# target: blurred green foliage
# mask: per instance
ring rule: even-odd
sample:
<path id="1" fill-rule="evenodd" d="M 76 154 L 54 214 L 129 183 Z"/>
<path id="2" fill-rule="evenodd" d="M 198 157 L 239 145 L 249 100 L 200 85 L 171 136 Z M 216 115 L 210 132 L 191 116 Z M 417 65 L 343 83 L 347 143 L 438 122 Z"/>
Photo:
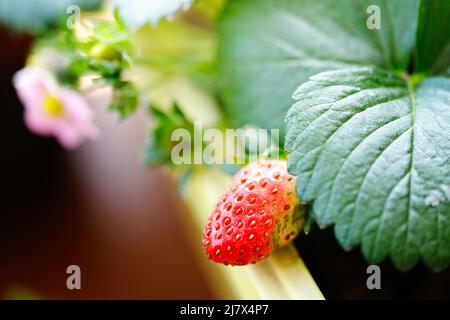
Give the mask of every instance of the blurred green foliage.
<path id="1" fill-rule="evenodd" d="M 53 26 L 56 24 L 68 14 L 67 10 L 70 5 L 77 5 L 81 10 L 86 11 L 95 10 L 99 8 L 102 2 L 101 0 L 38 0 L 0 0 L 0 22 L 18 31 L 24 31 L 33 34 L 40 34 L 47 30 L 49 26 Z"/>

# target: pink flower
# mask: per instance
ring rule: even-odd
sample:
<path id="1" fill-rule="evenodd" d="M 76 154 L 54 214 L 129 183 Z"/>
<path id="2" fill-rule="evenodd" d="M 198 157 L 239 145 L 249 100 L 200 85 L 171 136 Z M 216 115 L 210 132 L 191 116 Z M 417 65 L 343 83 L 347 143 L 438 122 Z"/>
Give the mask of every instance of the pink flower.
<path id="1" fill-rule="evenodd" d="M 94 115 L 88 104 L 85 100 L 78 92 L 59 86 L 54 77 L 47 70 L 35 67 L 25 67 L 14 75 L 13 83 L 19 97 L 25 108 L 24 113 L 24 120 L 29 130 L 36 134 L 46 136 L 55 136 L 61 144 L 68 149 L 72 149 L 78 146 L 87 138 L 93 139 L 98 135 L 98 131 L 92 121 Z"/>

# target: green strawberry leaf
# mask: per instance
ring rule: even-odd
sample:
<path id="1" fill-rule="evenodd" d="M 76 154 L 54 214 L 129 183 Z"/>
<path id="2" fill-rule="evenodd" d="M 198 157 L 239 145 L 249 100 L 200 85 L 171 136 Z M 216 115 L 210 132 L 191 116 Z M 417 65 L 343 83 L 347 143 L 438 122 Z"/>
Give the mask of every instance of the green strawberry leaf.
<path id="1" fill-rule="evenodd" d="M 109 110 L 117 112 L 120 118 L 123 119 L 127 117 L 133 113 L 137 109 L 139 102 L 139 93 L 137 88 L 132 82 L 128 81 L 117 81 L 113 86 L 113 93 L 111 102 L 109 106 Z"/>
<path id="2" fill-rule="evenodd" d="M 410 53 L 414 46 L 419 0 L 402 1 L 398 0 L 348 0 L 344 1 L 326 0 L 321 1 L 313 0 L 244 0 L 231 1 L 225 9 L 218 26 L 219 36 L 219 69 L 223 83 L 222 91 L 226 109 L 238 126 L 253 124 L 265 128 L 284 128 L 283 119 L 292 102 L 290 98 L 293 91 L 310 76 L 319 72 L 357 65 L 382 66 L 397 70 L 403 70 L 407 68 Z M 370 5 L 378 5 L 381 13 L 381 29 L 368 29 L 367 20 L 371 14 L 367 12 Z"/>
<path id="3" fill-rule="evenodd" d="M 427 72 L 436 73 L 443 72 L 450 65 L 450 1 L 444 0 L 429 0 L 427 1 L 422 1 L 420 5 L 419 21 L 418 25 L 417 38 L 416 72 Z"/>
<path id="4" fill-rule="evenodd" d="M 361 243 L 363 255 L 371 262 L 378 262 L 390 255 L 395 265 L 403 271 L 413 267 L 421 257 L 433 270 L 440 270 L 450 265 L 450 79 L 436 77 L 427 79 L 415 86 L 414 77 L 406 81 L 395 76 L 392 72 L 370 67 L 359 67 L 319 73 L 300 86 L 292 97 L 297 101 L 287 114 L 288 132 L 286 147 L 291 153 L 288 162 L 289 172 L 297 176 L 297 191 L 303 202 L 313 203 L 313 215 L 321 227 L 334 223 L 336 237 L 344 248 L 349 249 Z"/>
<path id="5" fill-rule="evenodd" d="M 182 128 L 187 130 L 192 133 L 194 130 L 193 122 L 189 119 L 186 116 L 179 106 L 175 103 L 170 109 L 166 111 L 156 106 L 150 106 L 149 111 L 153 118 L 155 123 L 148 137 L 147 145 L 144 154 L 144 165 L 151 167 L 164 164 L 170 167 L 174 165 L 171 159 L 171 155 L 174 146 L 177 142 L 172 141 L 171 137 L 174 130 Z"/>

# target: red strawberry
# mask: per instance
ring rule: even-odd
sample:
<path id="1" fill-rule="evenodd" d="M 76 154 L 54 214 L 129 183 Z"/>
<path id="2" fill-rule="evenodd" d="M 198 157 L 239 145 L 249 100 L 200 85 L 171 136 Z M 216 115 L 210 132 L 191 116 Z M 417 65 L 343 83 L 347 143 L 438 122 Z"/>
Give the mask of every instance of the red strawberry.
<path id="1" fill-rule="evenodd" d="M 260 160 L 250 164 L 239 171 L 235 176 L 229 189 L 218 202 L 204 229 L 203 245 L 209 258 L 218 263 L 237 265 L 244 265 L 257 262 L 267 257 L 275 247 L 282 246 L 292 241 L 299 232 L 304 223 L 304 211 L 300 204 L 295 192 L 295 178 L 287 173 L 286 161 Z"/>

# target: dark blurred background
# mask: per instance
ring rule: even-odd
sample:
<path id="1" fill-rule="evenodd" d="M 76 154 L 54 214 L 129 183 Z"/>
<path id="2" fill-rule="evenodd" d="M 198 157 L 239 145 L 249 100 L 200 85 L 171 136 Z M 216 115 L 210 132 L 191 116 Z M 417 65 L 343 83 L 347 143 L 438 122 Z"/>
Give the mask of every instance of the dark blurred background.
<path id="1" fill-rule="evenodd" d="M 22 108 L 11 85 L 12 75 L 23 66 L 32 39 L 0 28 L 2 47 L 0 55 L 0 83 L 3 123 L 0 129 L 3 142 L 1 161 L 0 246 L 0 298 L 89 299 L 93 298 L 154 299 L 203 299 L 214 298 L 196 261 L 181 216 L 187 213 L 177 195 L 175 185 L 163 169 L 144 170 L 137 161 L 142 147 L 145 127 L 138 115 L 120 124 L 112 117 L 97 109 L 99 126 L 103 134 L 99 141 L 87 143 L 75 152 L 66 152 L 52 139 L 34 136 L 25 128 L 22 119 Z M 422 264 L 405 274 L 397 271 L 389 261 L 382 263 L 382 290 L 369 291 L 366 287 L 366 264 L 357 249 L 349 253 L 344 252 L 335 241 L 332 229 L 322 231 L 314 230 L 310 236 L 297 238 L 296 245 L 318 285 L 327 299 L 384 298 L 450 298 L 450 270 L 435 274 Z M 72 264 L 80 265 L 82 273 L 82 290 L 67 290 L 66 285 L 66 267 Z"/>
<path id="2" fill-rule="evenodd" d="M 12 75 L 23 66 L 33 39 L 0 28 L 2 43 L 0 57 L 0 89 L 3 123 L 0 130 L 3 140 L 1 158 L 0 247 L 0 298 L 27 298 L 76 299 L 107 298 L 142 299 L 211 299 L 211 294 L 192 253 L 189 240 L 179 218 L 186 213 L 176 194 L 175 185 L 163 169 L 144 170 L 139 163 L 144 127 L 136 117 L 119 124 L 114 118 L 100 112 L 98 116 L 103 134 L 99 141 L 87 143 L 74 152 L 65 151 L 52 139 L 35 136 L 25 128 L 22 118 L 22 107 L 11 84 Z M 66 267 L 72 264 L 80 265 L 82 290 L 67 290 L 66 285 Z"/>

